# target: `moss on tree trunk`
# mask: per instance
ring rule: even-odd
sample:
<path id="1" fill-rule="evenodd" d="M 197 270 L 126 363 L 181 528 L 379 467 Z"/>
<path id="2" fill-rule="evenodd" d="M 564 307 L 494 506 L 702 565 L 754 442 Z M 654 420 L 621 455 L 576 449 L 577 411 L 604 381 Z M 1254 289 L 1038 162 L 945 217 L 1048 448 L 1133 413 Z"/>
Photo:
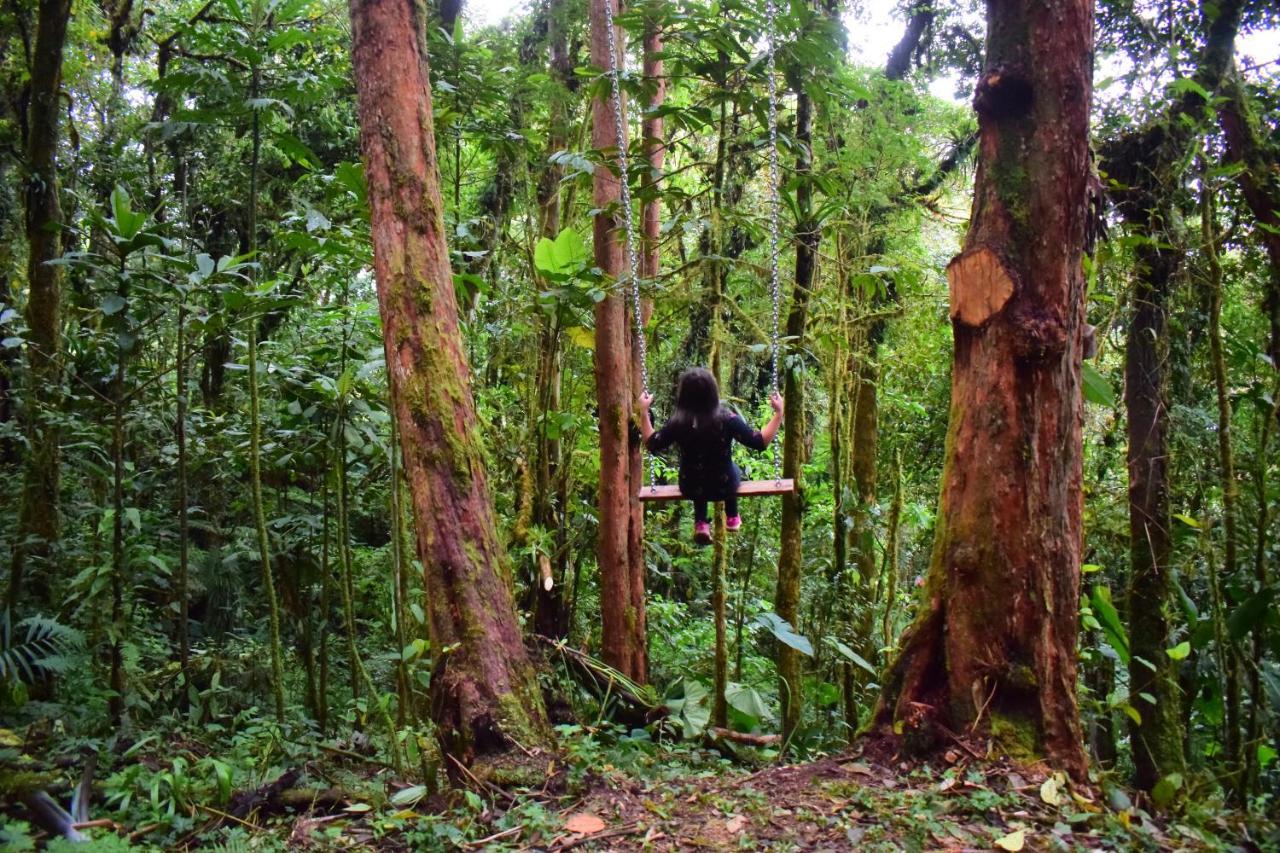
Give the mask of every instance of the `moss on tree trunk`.
<path id="1" fill-rule="evenodd" d="M 26 202 L 27 270 L 27 379 L 31 403 L 26 425 L 29 448 L 24 467 L 17 529 L 14 538 L 7 603 L 11 611 L 19 602 L 29 559 L 41 560 L 40 569 L 58 537 L 60 453 L 56 414 L 61 398 L 60 340 L 62 267 L 49 264 L 61 254 L 62 224 L 57 163 L 60 111 L 59 97 L 64 47 L 70 12 L 70 0 L 40 0 L 31 71 L 28 117 Z M 37 597 L 46 600 L 52 587 L 43 571 Z"/>
<path id="2" fill-rule="evenodd" d="M 782 477 L 795 479 L 796 491 L 782 495 L 781 520 L 781 537 L 774 607 L 779 616 L 798 628 L 801 571 L 803 564 L 803 511 L 804 507 L 803 474 L 806 420 L 803 371 L 788 359 L 783 371 L 787 425 L 783 440 Z M 812 288 L 814 284 L 820 228 L 810 220 L 812 204 L 812 187 L 808 179 L 812 169 L 812 102 L 803 87 L 797 86 L 796 139 L 797 153 L 796 171 L 801 181 L 796 191 L 798 216 L 794 290 L 785 330 L 793 351 L 798 351 L 804 337 Z M 789 741 L 799 724 L 803 707 L 802 684 L 803 669 L 800 652 L 786 644 L 779 644 L 777 662 L 784 743 Z"/>
<path id="3" fill-rule="evenodd" d="M 888 673 L 875 720 L 881 732 L 905 735 L 908 746 L 924 749 L 947 743 L 952 733 L 986 729 L 1008 751 L 1042 756 L 1081 779 L 1086 767 L 1075 689 L 1077 620 L 1082 536 L 1082 406 L 1080 382 L 1085 286 L 1081 266 L 1090 196 L 1089 118 L 1093 38 L 1093 0 L 989 3 L 985 68 L 974 99 L 981 136 L 971 224 L 962 252 L 948 267 L 954 337 L 951 411 L 935 542 L 921 609 Z"/>
<path id="4" fill-rule="evenodd" d="M 353 57 L 372 226 L 375 271 L 387 364 L 427 594 L 431 647 L 435 656 L 431 685 L 432 714 L 443 749 L 465 764 L 483 754 L 506 751 L 514 742 L 529 746 L 549 743 L 550 733 L 534 672 L 525 651 L 506 578 L 506 556 L 499 543 L 458 317 L 444 230 L 432 116 L 423 6 L 404 0 L 352 0 Z"/>

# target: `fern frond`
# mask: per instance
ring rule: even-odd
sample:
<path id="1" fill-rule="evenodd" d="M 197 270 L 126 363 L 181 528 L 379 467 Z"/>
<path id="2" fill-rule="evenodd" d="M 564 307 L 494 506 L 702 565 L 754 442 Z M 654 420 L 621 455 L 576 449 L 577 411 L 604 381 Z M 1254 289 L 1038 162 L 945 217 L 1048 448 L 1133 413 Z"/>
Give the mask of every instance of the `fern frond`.
<path id="1" fill-rule="evenodd" d="M 12 625 L 9 613 L 3 611 L 0 615 L 0 680 L 16 680 L 30 684 L 49 674 L 65 671 L 70 664 L 69 654 L 83 647 L 83 637 L 81 633 L 49 617 L 33 616 Z"/>

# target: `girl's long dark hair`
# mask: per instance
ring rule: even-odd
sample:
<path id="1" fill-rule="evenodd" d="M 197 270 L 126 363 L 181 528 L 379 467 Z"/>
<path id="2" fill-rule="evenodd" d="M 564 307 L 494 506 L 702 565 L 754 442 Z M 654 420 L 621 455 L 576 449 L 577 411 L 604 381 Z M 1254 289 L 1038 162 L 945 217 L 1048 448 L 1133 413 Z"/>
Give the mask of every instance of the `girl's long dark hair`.
<path id="1" fill-rule="evenodd" d="M 674 425 L 693 430 L 711 429 L 719 431 L 734 414 L 731 410 L 721 405 L 717 381 L 707 368 L 695 367 L 684 370 L 678 377 L 674 412 L 669 422 Z"/>

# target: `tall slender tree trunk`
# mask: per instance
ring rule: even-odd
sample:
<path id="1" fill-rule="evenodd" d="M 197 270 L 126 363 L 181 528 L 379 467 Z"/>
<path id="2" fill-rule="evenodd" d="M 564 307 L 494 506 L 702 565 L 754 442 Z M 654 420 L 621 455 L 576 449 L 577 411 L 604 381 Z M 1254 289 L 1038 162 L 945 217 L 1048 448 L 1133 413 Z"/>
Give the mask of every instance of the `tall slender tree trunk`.
<path id="1" fill-rule="evenodd" d="M 1082 534 L 1082 404 L 1080 379 L 1085 289 L 1081 261 L 1086 242 L 1090 176 L 1089 131 L 1093 54 L 1093 0 L 991 0 L 987 5 L 986 61 L 973 103 L 979 120 L 980 150 L 970 228 L 962 252 L 948 266 L 954 349 L 950 421 L 934 549 L 921 609 L 887 675 L 875 720 L 882 731 L 901 731 L 910 747 L 927 750 L 950 741 L 948 733 L 987 729 L 1002 748 L 1040 755 L 1082 780 L 1086 767 L 1076 695 L 1076 649 Z"/>
<path id="2" fill-rule="evenodd" d="M 109 682 L 111 693 L 108 703 L 109 715 L 114 726 L 120 727 L 125 723 L 126 690 L 123 645 L 129 632 L 125 615 L 126 560 L 124 534 L 124 519 L 125 437 L 124 416 L 126 401 L 126 362 L 124 345 L 118 342 L 114 377 L 111 383 L 112 417 L 112 521 L 111 624 L 109 656 Z M 125 286 L 127 275 L 122 260 L 119 272 L 119 296 L 127 298 Z"/>
<path id="3" fill-rule="evenodd" d="M 1208 332 L 1218 411 L 1217 433 L 1221 476 L 1224 547 L 1223 575 L 1228 578 L 1234 578 L 1239 561 L 1238 548 L 1239 541 L 1237 512 L 1239 493 L 1232 442 L 1230 390 L 1223 346 L 1221 323 L 1223 288 L 1223 274 L 1217 251 L 1216 207 L 1212 201 L 1213 185 L 1206 175 L 1202 185 L 1202 243 L 1209 270 L 1210 307 Z M 1235 735 L 1228 731 L 1228 760 L 1237 775 L 1230 780 L 1229 787 L 1234 789 L 1238 800 L 1243 802 L 1247 788 L 1249 759 L 1243 754 L 1247 745 L 1241 741 L 1237 718 Z M 1255 689 L 1252 696 L 1255 704 L 1262 698 Z M 1239 654 L 1234 645 L 1228 654 Z"/>
<path id="4" fill-rule="evenodd" d="M 1125 401 L 1127 414 L 1130 529 L 1130 564 L 1128 611 L 1131 660 L 1129 665 L 1130 693 L 1141 721 L 1129 720 L 1137 787 L 1150 790 L 1164 775 L 1182 770 L 1184 763 L 1179 692 L 1173 663 L 1165 653 L 1170 644 L 1168 611 L 1173 605 L 1173 580 L 1168 568 L 1171 555 L 1168 467 L 1168 364 L 1167 307 L 1174 278 L 1183 258 L 1170 231 L 1175 218 L 1173 194 L 1184 179 L 1182 165 L 1192 146 L 1206 106 L 1205 96 L 1194 90 L 1184 90 L 1153 125 L 1113 141 L 1103 148 L 1103 169 L 1119 184 L 1118 207 L 1128 225 L 1147 239 L 1139 245 L 1126 350 Z M 1230 64 L 1242 6 L 1240 0 L 1228 0 L 1211 10 L 1205 6 L 1205 45 L 1193 76 L 1201 92 L 1216 92 Z M 1231 685 L 1238 684 L 1233 656 L 1227 666 L 1228 696 L 1227 753 L 1239 756 L 1237 714 Z"/>
<path id="5" fill-rule="evenodd" d="M 176 400 L 175 431 L 177 450 L 177 493 L 179 524 L 179 561 L 175 593 L 178 599 L 178 630 L 180 667 L 183 677 L 184 698 L 186 689 L 190 684 L 189 572 L 190 550 L 187 432 L 188 384 L 187 306 L 185 290 L 178 295 L 181 300 L 178 308 L 175 379 Z"/>
<path id="6" fill-rule="evenodd" d="M 266 523 L 261 474 L 261 436 L 259 383 L 257 372 L 258 338 L 258 317 L 251 314 L 247 324 L 247 363 L 250 398 L 249 425 L 249 459 L 251 494 L 263 590 L 268 610 L 268 623 L 273 695 L 277 722 L 283 723 L 285 716 L 284 674 L 279 608 L 270 556 L 270 545 Z M 256 257 L 258 243 L 257 232 L 257 204 L 261 143 L 261 122 L 259 110 L 255 108 L 252 117 L 252 149 L 247 221 L 249 252 Z M 256 68 L 252 72 L 251 97 L 256 99 L 259 93 L 261 72 Z"/>
<path id="7" fill-rule="evenodd" d="M 535 584 L 534 623 L 537 633 L 550 637 L 563 638 L 569 630 L 564 592 L 569 554 L 567 502 L 559 493 L 567 481 L 561 462 L 561 442 L 547 430 L 546 415 L 559 411 L 561 403 L 561 372 L 560 333 L 557 316 L 539 309 L 536 313 L 538 328 L 538 358 L 534 389 L 535 399 L 533 429 L 535 436 L 533 523 L 547 530 L 555 530 L 555 552 L 550 560 L 552 587 L 548 590 L 542 578 Z M 547 11 L 549 67 L 552 76 L 560 85 L 550 94 L 546 154 L 536 193 L 540 236 L 554 240 L 561 228 L 560 184 L 563 179 L 563 168 L 553 161 L 551 156 L 568 145 L 568 105 L 572 73 L 568 52 L 563 0 L 549 0 Z"/>
<path id="8" fill-rule="evenodd" d="M 19 603 L 29 559 L 42 571 L 59 534 L 59 431 L 56 424 L 62 378 L 60 359 L 61 289 L 61 267 L 49 264 L 61 255 L 62 214 L 59 199 L 57 157 L 60 111 L 58 102 L 65 40 L 70 13 L 70 0 L 40 0 L 31 72 L 27 138 L 26 233 L 28 243 L 26 320 L 28 328 L 27 357 L 28 400 L 27 427 L 29 447 L 24 467 L 17 529 L 15 533 L 6 606 L 12 611 Z M 44 599 L 51 585 L 40 581 L 40 597 Z"/>
<path id="9" fill-rule="evenodd" d="M 1149 790 L 1163 774 L 1182 768 L 1180 699 L 1173 665 L 1164 651 L 1169 645 L 1169 621 L 1167 609 L 1172 603 L 1172 577 L 1167 573 L 1171 551 L 1168 475 L 1167 302 L 1179 250 L 1151 245 L 1139 251 L 1139 263 L 1146 272 L 1134 285 L 1132 317 L 1127 336 L 1125 372 L 1125 396 L 1128 436 L 1130 534 L 1130 564 L 1128 614 L 1132 660 L 1129 666 L 1131 699 L 1142 722 L 1130 721 L 1137 785 Z M 1154 702 L 1142 700 L 1143 694 L 1156 698 Z"/>
<path id="10" fill-rule="evenodd" d="M 662 36 L 657 23 L 651 19 L 646 26 L 643 47 L 643 75 L 653 89 L 642 124 L 642 144 L 647 167 L 642 178 L 640 277 L 652 286 L 660 271 L 661 204 L 658 187 L 665 157 L 662 116 L 654 112 L 664 104 L 666 87 L 661 52 L 663 48 Z M 640 683 L 648 682 L 646 595 L 646 566 L 644 556 L 644 512 L 637 493 L 644 480 L 644 464 L 641 445 L 633 441 L 631 445 L 631 528 L 629 561 L 631 605 L 635 621 L 631 672 L 633 679 Z M 633 357 L 632 389 L 634 395 L 643 390 L 644 380 L 639 362 Z M 643 299 L 642 318 L 646 327 L 652 311 L 651 299 Z M 633 343 L 633 354 L 639 352 L 639 347 Z M 633 333 L 645 334 L 641 328 Z"/>
<path id="11" fill-rule="evenodd" d="M 630 434 L 634 395 L 633 382 L 632 341 L 625 288 L 617 287 L 595 308 L 595 372 L 601 459 L 600 473 L 598 563 L 600 572 L 603 631 L 603 658 L 607 663 L 637 681 L 643 680 L 645 645 L 643 614 L 636 607 L 643 604 L 643 588 L 632 589 L 636 580 L 635 561 L 642 560 L 642 533 L 635 508 L 640 482 L 636 477 L 638 446 L 633 447 Z M 594 246 L 596 266 L 621 283 L 627 275 L 620 212 L 613 211 L 621 200 L 619 179 L 610 168 L 597 168 L 593 174 L 594 206 L 599 211 L 594 218 Z M 599 151 L 618 148 L 612 102 L 605 88 L 593 102 L 592 146 Z M 604 4 L 617 0 L 592 0 L 590 9 L 591 63 L 602 70 L 611 66 Z M 623 33 L 615 26 L 616 63 L 623 63 Z"/>
<path id="12" fill-rule="evenodd" d="M 445 241 L 422 6 L 405 0 L 352 0 L 353 61 L 371 214 L 375 272 L 390 385 L 400 432 L 402 460 L 409 483 L 428 605 L 431 647 L 435 656 L 430 692 L 433 717 L 444 752 L 465 763 L 487 754 L 505 752 L 516 742 L 527 748 L 549 743 L 550 733 L 539 688 L 521 639 L 490 495 Z"/>
<path id="13" fill-rule="evenodd" d="M 801 574 L 803 563 L 803 518 L 804 496 L 802 475 L 806 448 L 806 411 L 803 368 L 784 359 L 783 380 L 787 422 L 783 440 L 782 477 L 795 480 L 796 491 L 782 495 L 781 520 L 781 537 L 774 607 L 777 615 L 798 628 Z M 790 341 L 790 352 L 801 352 L 807 323 L 809 305 L 815 278 L 820 229 L 812 219 L 812 102 L 805 89 L 797 85 L 796 128 L 797 161 L 795 282 L 785 332 Z M 798 727 L 803 709 L 802 682 L 803 673 L 800 652 L 786 644 L 779 644 L 777 664 L 782 715 L 782 734 L 784 742 L 788 742 Z"/>
<path id="14" fill-rule="evenodd" d="M 1231 73 L 1224 78 L 1218 114 L 1227 144 L 1228 159 L 1243 166 L 1238 175 L 1241 192 L 1256 221 L 1255 234 L 1264 244 L 1270 263 L 1266 294 L 1261 304 L 1270 330 L 1266 350 L 1271 360 L 1273 404 L 1269 412 L 1263 412 L 1258 442 L 1254 479 L 1258 507 L 1255 527 L 1254 582 L 1256 589 L 1264 589 L 1271 583 L 1266 554 L 1272 515 L 1267 496 L 1271 438 L 1280 428 L 1280 187 L 1273 174 L 1277 153 L 1272 146 L 1268 148 L 1253 106 L 1237 73 Z M 1255 742 L 1260 735 L 1260 710 L 1262 703 L 1260 677 L 1266 638 L 1260 625 L 1254 632 L 1249 679 L 1252 699 L 1244 738 L 1246 765 L 1243 786 L 1251 792 L 1256 785 L 1259 771 Z"/>

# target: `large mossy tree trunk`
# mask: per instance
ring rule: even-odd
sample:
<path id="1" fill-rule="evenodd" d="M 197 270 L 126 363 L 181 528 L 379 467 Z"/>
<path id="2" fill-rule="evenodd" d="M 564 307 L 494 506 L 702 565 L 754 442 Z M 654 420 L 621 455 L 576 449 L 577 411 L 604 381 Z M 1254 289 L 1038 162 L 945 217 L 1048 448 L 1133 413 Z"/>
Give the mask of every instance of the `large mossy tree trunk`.
<path id="1" fill-rule="evenodd" d="M 624 280 L 627 275 L 621 224 L 619 176 L 610 168 L 597 168 L 593 174 L 594 208 L 594 252 L 596 265 L 619 284 L 595 308 L 595 379 L 599 424 L 600 458 L 598 563 L 600 574 L 603 633 L 602 656 L 607 663 L 636 681 L 643 681 L 647 672 L 644 609 L 641 516 L 636 506 L 639 487 L 638 445 L 632 446 L 630 430 L 634 398 L 631 326 Z M 606 85 L 593 101 L 592 147 L 598 151 L 615 152 L 618 146 L 612 102 Z M 591 64 L 601 70 L 611 67 L 604 4 L 617 0 L 592 0 L 590 10 Z M 616 61 L 621 68 L 623 33 L 615 27 L 614 39 L 619 51 Z M 640 562 L 639 578 L 634 566 Z"/>
<path id="2" fill-rule="evenodd" d="M 15 535 L 6 605 L 13 610 L 19 602 L 29 562 L 42 571 L 48 568 L 46 561 L 59 536 L 59 432 L 57 422 L 62 377 L 60 351 L 61 298 L 61 267 L 50 264 L 61 255 L 62 225 L 57 162 L 61 114 L 59 98 L 65 40 L 70 13 L 70 0 L 40 0 L 31 71 L 27 128 L 25 205 L 28 291 L 26 304 L 28 409 L 27 414 L 28 449 L 24 467 L 17 529 Z M 39 598 L 46 599 L 51 586 L 47 578 L 39 582 Z"/>
<path id="3" fill-rule="evenodd" d="M 920 610 L 887 674 L 875 721 L 881 732 L 903 734 L 910 749 L 925 750 L 950 742 L 952 733 L 987 730 L 1002 748 L 1045 758 L 1081 780 L 1086 769 L 1076 692 L 1076 647 L 1082 538 L 1082 405 L 1080 376 L 1085 290 L 1081 261 L 1086 241 L 1090 191 L 1089 116 L 1092 88 L 1093 0 L 990 0 L 985 65 L 975 96 L 981 141 L 972 214 L 963 252 L 948 265 L 954 349 L 950 419 L 934 550 Z"/>
<path id="4" fill-rule="evenodd" d="M 1127 602 L 1130 649 L 1130 695 L 1139 717 L 1129 721 L 1136 785 L 1148 791 L 1166 775 L 1184 768 L 1181 701 L 1174 664 L 1164 651 L 1171 645 L 1168 610 L 1173 606 L 1174 580 L 1169 568 L 1171 556 L 1168 447 L 1169 421 L 1168 379 L 1169 371 L 1168 302 L 1183 255 L 1175 229 L 1179 216 L 1174 197 L 1184 181 L 1183 168 L 1205 115 L 1206 101 L 1201 92 L 1216 92 L 1230 64 L 1242 8 L 1240 0 L 1220 4 L 1205 19 L 1205 42 L 1194 76 L 1197 86 L 1174 99 L 1157 121 L 1102 147 L 1102 167 L 1115 185 L 1119 211 L 1129 228 L 1145 239 L 1138 244 L 1126 347 L 1125 402 L 1127 416 L 1130 537 L 1130 568 Z M 1232 655 L 1227 664 L 1227 760 L 1238 761 L 1238 687 L 1235 660 Z"/>
<path id="5" fill-rule="evenodd" d="M 540 691 L 525 649 L 507 580 L 506 557 L 499 542 L 461 333 L 444 231 L 432 114 L 423 6 L 406 0 L 352 0 L 353 61 L 371 215 L 375 273 L 389 378 L 411 498 L 428 605 L 431 647 L 436 656 L 430 689 L 432 714 L 443 750 L 461 762 L 507 750 L 515 742 L 527 747 L 548 743 L 550 734 Z"/>
<path id="6" fill-rule="evenodd" d="M 795 480 L 796 491 L 782 495 L 781 518 L 781 537 L 774 607 L 777 615 L 798 628 L 801 574 L 803 565 L 803 534 L 804 496 L 802 474 L 806 448 L 806 419 L 803 370 L 786 359 L 782 370 L 787 422 L 782 451 L 782 477 Z M 796 85 L 796 174 L 799 181 L 796 191 L 796 246 L 794 291 L 785 329 L 791 352 L 799 352 L 803 344 L 815 275 L 821 229 L 812 219 L 812 101 L 802 85 Z M 802 685 L 803 667 L 799 651 L 787 644 L 779 644 L 777 665 L 782 716 L 782 734 L 784 743 L 789 741 L 799 725 L 803 707 Z"/>

